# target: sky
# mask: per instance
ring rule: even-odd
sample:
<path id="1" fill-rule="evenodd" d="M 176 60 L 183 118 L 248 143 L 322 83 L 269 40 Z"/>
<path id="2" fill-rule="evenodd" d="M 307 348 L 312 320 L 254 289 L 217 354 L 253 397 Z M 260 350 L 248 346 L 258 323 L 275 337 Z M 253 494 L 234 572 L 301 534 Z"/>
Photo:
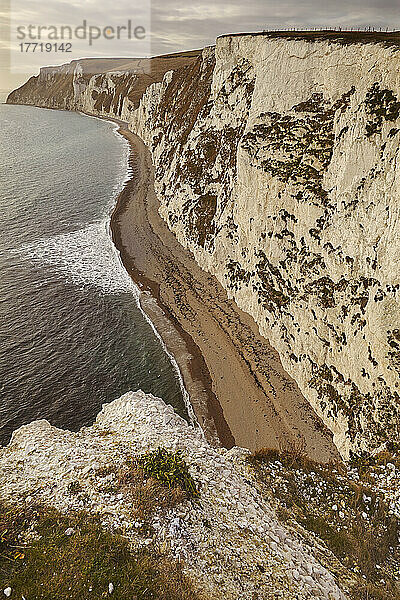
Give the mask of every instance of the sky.
<path id="1" fill-rule="evenodd" d="M 202 47 L 214 43 L 217 36 L 225 33 L 268 29 L 340 27 L 345 28 L 363 28 L 367 27 L 400 29 L 400 0 L 194 0 L 190 3 L 184 3 L 180 0 L 94 0 L 47 0 L 43 4 L 33 0 L 0 0 L 0 91 L 9 90 L 24 82 L 30 75 L 36 75 L 41 65 L 60 64 L 82 56 L 127 56 L 154 55 Z M 126 26 L 130 19 L 133 27 L 143 27 L 147 34 L 128 39 L 125 30 L 121 30 L 120 39 L 104 39 L 103 34 L 89 45 L 88 39 L 83 40 L 71 39 L 72 53 L 64 53 L 49 51 L 30 53 L 18 45 L 29 41 L 26 28 L 30 24 L 44 27 L 79 26 L 85 21 L 102 30 L 105 26 Z M 49 42 L 42 30 L 40 41 L 35 31 L 32 39 L 36 42 Z M 26 37 L 17 36 L 17 26 L 22 26 Z"/>

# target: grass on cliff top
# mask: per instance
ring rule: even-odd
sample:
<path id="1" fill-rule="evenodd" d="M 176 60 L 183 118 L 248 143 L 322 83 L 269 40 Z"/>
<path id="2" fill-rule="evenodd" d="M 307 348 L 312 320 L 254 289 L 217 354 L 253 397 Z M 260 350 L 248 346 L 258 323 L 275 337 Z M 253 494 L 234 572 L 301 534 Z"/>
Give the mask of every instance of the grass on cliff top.
<path id="1" fill-rule="evenodd" d="M 198 600 L 198 596 L 187 577 L 183 573 L 180 564 L 150 550 L 131 551 L 126 539 L 119 535 L 106 532 L 102 527 L 99 519 L 81 511 L 66 516 L 55 510 L 38 506 L 10 506 L 0 503 L 0 586 L 3 591 L 7 586 L 12 588 L 11 598 L 26 598 L 26 600 L 87 599 L 99 600 L 108 597 L 123 600 Z M 70 528 L 74 529 L 70 536 L 65 532 Z M 109 588 L 110 582 L 114 588 L 111 594 Z"/>
<path id="2" fill-rule="evenodd" d="M 359 600 L 400 600 L 400 549 L 399 545 L 400 523 L 385 503 L 381 494 L 376 493 L 361 481 L 352 481 L 345 466 L 340 464 L 322 465 L 307 459 L 299 448 L 288 448 L 284 450 L 264 449 L 254 453 L 248 459 L 260 481 L 266 485 L 267 493 L 276 506 L 277 515 L 282 521 L 300 525 L 320 538 L 351 574 L 357 584 L 352 591 L 353 598 Z"/>
<path id="3" fill-rule="evenodd" d="M 114 493 L 120 491 L 124 493 L 125 498 L 131 502 L 133 506 L 131 516 L 138 520 L 149 522 L 154 513 L 170 510 L 185 500 L 197 500 L 200 495 L 197 485 L 190 473 L 187 465 L 179 451 L 173 452 L 163 448 L 159 448 L 141 455 L 128 458 L 120 468 L 112 466 L 97 470 L 97 477 L 111 477 L 103 488 L 103 491 Z"/>
<path id="4" fill-rule="evenodd" d="M 156 450 L 148 453 L 137 459 L 137 465 L 143 471 L 145 478 L 152 478 L 169 488 L 179 488 L 185 493 L 188 498 L 195 498 L 199 496 L 196 484 L 189 472 L 188 468 L 180 452 L 171 452 L 161 447 Z"/>

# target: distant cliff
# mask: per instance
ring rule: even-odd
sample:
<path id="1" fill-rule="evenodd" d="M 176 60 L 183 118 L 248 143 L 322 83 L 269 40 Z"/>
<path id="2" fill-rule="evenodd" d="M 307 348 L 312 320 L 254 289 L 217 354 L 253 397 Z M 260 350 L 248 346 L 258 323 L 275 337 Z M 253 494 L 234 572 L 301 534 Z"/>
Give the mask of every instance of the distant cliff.
<path id="1" fill-rule="evenodd" d="M 7 103 L 33 105 L 48 108 L 71 110 L 86 110 L 99 115 L 113 115 L 119 117 L 123 114 L 128 116 L 137 107 L 144 92 L 151 84 L 161 81 L 168 70 L 180 68 L 195 61 L 201 52 L 194 51 L 165 55 L 151 59 L 87 59 L 75 60 L 61 66 L 41 68 L 38 76 L 33 76 L 23 85 L 12 92 L 7 99 Z"/>
<path id="2" fill-rule="evenodd" d="M 152 152 L 161 214 L 182 244 L 192 250 L 199 264 L 215 275 L 242 309 L 251 314 L 280 355 L 284 366 L 334 435 L 335 442 L 345 457 L 352 450 L 377 448 L 384 441 L 399 438 L 400 397 L 400 226 L 399 151 L 400 127 L 400 56 L 398 46 L 370 39 L 337 40 L 333 37 L 248 35 L 222 36 L 213 47 L 196 54 L 175 55 L 173 60 L 152 59 L 157 67 L 157 76 L 137 75 L 123 65 L 99 74 L 88 74 L 83 60 L 58 68 L 46 69 L 10 95 L 8 102 L 80 110 L 99 115 L 111 115 L 129 122 L 130 129 L 142 137 Z"/>

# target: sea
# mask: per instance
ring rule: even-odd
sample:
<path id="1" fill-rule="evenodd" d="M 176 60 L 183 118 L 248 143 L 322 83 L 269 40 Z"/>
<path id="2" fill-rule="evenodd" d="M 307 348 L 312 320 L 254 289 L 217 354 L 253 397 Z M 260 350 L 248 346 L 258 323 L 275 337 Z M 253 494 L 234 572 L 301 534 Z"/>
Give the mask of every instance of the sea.
<path id="1" fill-rule="evenodd" d="M 116 126 L 110 122 L 70 112 L 1 104 L 0 109 L 0 444 L 7 445 L 13 430 L 36 419 L 46 419 L 57 427 L 73 430 L 92 423 L 102 406 L 130 390 L 140 389 L 162 398 L 186 418 L 184 391 L 178 370 L 151 324 L 140 309 L 138 290 L 126 272 L 111 239 L 109 221 L 118 194 L 129 177 L 128 144 L 116 131 Z"/>

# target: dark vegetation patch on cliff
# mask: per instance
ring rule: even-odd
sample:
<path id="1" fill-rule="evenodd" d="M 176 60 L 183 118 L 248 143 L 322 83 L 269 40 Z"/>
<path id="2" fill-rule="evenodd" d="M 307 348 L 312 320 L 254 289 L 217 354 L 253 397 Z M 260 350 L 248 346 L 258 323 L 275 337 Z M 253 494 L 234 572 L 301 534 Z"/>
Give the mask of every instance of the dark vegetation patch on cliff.
<path id="1" fill-rule="evenodd" d="M 400 410 L 400 398 L 397 392 L 392 391 L 381 377 L 377 384 L 373 383 L 374 392 L 363 393 L 353 381 L 344 377 L 334 366 L 318 365 L 309 358 L 312 369 L 312 376 L 307 383 L 312 389 L 316 390 L 321 409 L 327 418 L 336 421 L 340 413 L 346 417 L 348 426 L 346 434 L 351 442 L 354 442 L 358 433 L 363 430 L 366 436 L 374 440 L 375 447 L 389 439 L 396 440 L 399 434 Z"/>
<path id="2" fill-rule="evenodd" d="M 279 269 L 270 262 L 264 252 L 260 251 L 258 255 L 260 259 L 256 266 L 256 271 L 259 281 L 253 284 L 253 288 L 258 294 L 258 301 L 264 308 L 270 312 L 274 312 L 276 309 L 280 309 L 289 303 L 290 297 L 288 293 L 292 292 L 290 282 L 284 280 L 280 273 Z"/>
<path id="3" fill-rule="evenodd" d="M 396 95 L 390 89 L 381 89 L 379 84 L 377 81 L 367 93 L 365 101 L 365 106 L 368 119 L 366 126 L 366 133 L 367 137 L 371 137 L 373 134 L 381 132 L 384 121 L 395 122 L 400 117 L 400 103 Z"/>
<path id="4" fill-rule="evenodd" d="M 248 285 L 253 274 L 255 273 L 251 273 L 242 268 L 239 262 L 233 260 L 229 260 L 226 264 L 226 272 L 225 276 L 227 281 L 227 287 L 232 290 L 238 291 L 243 285 Z"/>
<path id="5" fill-rule="evenodd" d="M 352 592 L 351 597 L 358 600 L 373 600 L 400 599 L 398 580 L 400 572 L 399 521 L 387 505 L 381 493 L 376 492 L 353 471 L 342 464 L 321 465 L 305 458 L 301 443 L 288 444 L 279 451 L 267 449 L 260 450 L 249 457 L 249 463 L 254 468 L 257 478 L 269 500 L 275 505 L 277 515 L 287 526 L 291 526 L 301 532 L 301 527 L 322 542 L 336 557 L 337 563 L 327 556 L 325 560 L 330 570 L 340 578 L 345 574 L 347 582 L 351 581 Z M 387 453 L 382 453 L 375 458 L 377 464 L 385 464 Z"/>
<path id="6" fill-rule="evenodd" d="M 387 331 L 387 337 L 388 343 L 390 348 L 388 354 L 391 366 L 400 376 L 400 333 L 399 329 L 394 329 Z"/>
<path id="7" fill-rule="evenodd" d="M 183 213 L 185 216 L 185 223 L 188 235 L 196 244 L 204 248 L 207 242 L 213 243 L 215 232 L 215 223 L 214 219 L 217 207 L 217 196 L 214 194 L 205 194 L 200 196 L 194 201 L 188 201 L 183 208 Z"/>
<path id="8" fill-rule="evenodd" d="M 261 169 L 285 183 L 291 183 L 299 187 L 299 198 L 324 206 L 328 203 L 327 191 L 322 187 L 322 178 L 331 160 L 335 140 L 334 129 L 334 120 L 338 111 L 343 112 L 349 105 L 351 97 L 356 90 L 353 86 L 349 91 L 331 105 L 324 98 L 322 94 L 315 93 L 307 100 L 296 105 L 287 113 L 267 112 L 259 115 L 259 121 L 263 121 L 243 136 L 241 146 L 249 155 L 252 166 Z"/>
<path id="9" fill-rule="evenodd" d="M 304 297 L 313 296 L 317 299 L 318 304 L 323 308 L 331 308 L 336 305 L 335 292 L 341 292 L 345 291 L 350 282 L 343 278 L 340 281 L 336 283 L 326 275 L 324 276 L 312 281 L 305 286 L 304 290 L 305 292 Z"/>
<path id="10" fill-rule="evenodd" d="M 236 171 L 236 156 L 238 141 L 240 137 L 240 130 L 226 125 L 223 129 L 219 130 L 211 128 L 200 132 L 196 139 L 196 148 L 185 149 L 180 161 L 176 168 L 177 180 L 180 184 L 185 185 L 189 184 L 195 194 L 200 194 L 214 183 L 219 185 L 220 191 L 219 203 L 222 209 L 229 199 L 230 184 Z M 217 160 L 219 164 L 218 175 L 212 172 Z"/>
<path id="11" fill-rule="evenodd" d="M 196 146 L 194 149 L 190 148 L 185 149 L 176 168 L 176 185 L 189 185 L 194 193 L 200 195 L 216 180 L 211 171 L 221 147 L 223 134 L 211 128 L 209 130 L 203 131 L 199 134 L 196 140 Z"/>

